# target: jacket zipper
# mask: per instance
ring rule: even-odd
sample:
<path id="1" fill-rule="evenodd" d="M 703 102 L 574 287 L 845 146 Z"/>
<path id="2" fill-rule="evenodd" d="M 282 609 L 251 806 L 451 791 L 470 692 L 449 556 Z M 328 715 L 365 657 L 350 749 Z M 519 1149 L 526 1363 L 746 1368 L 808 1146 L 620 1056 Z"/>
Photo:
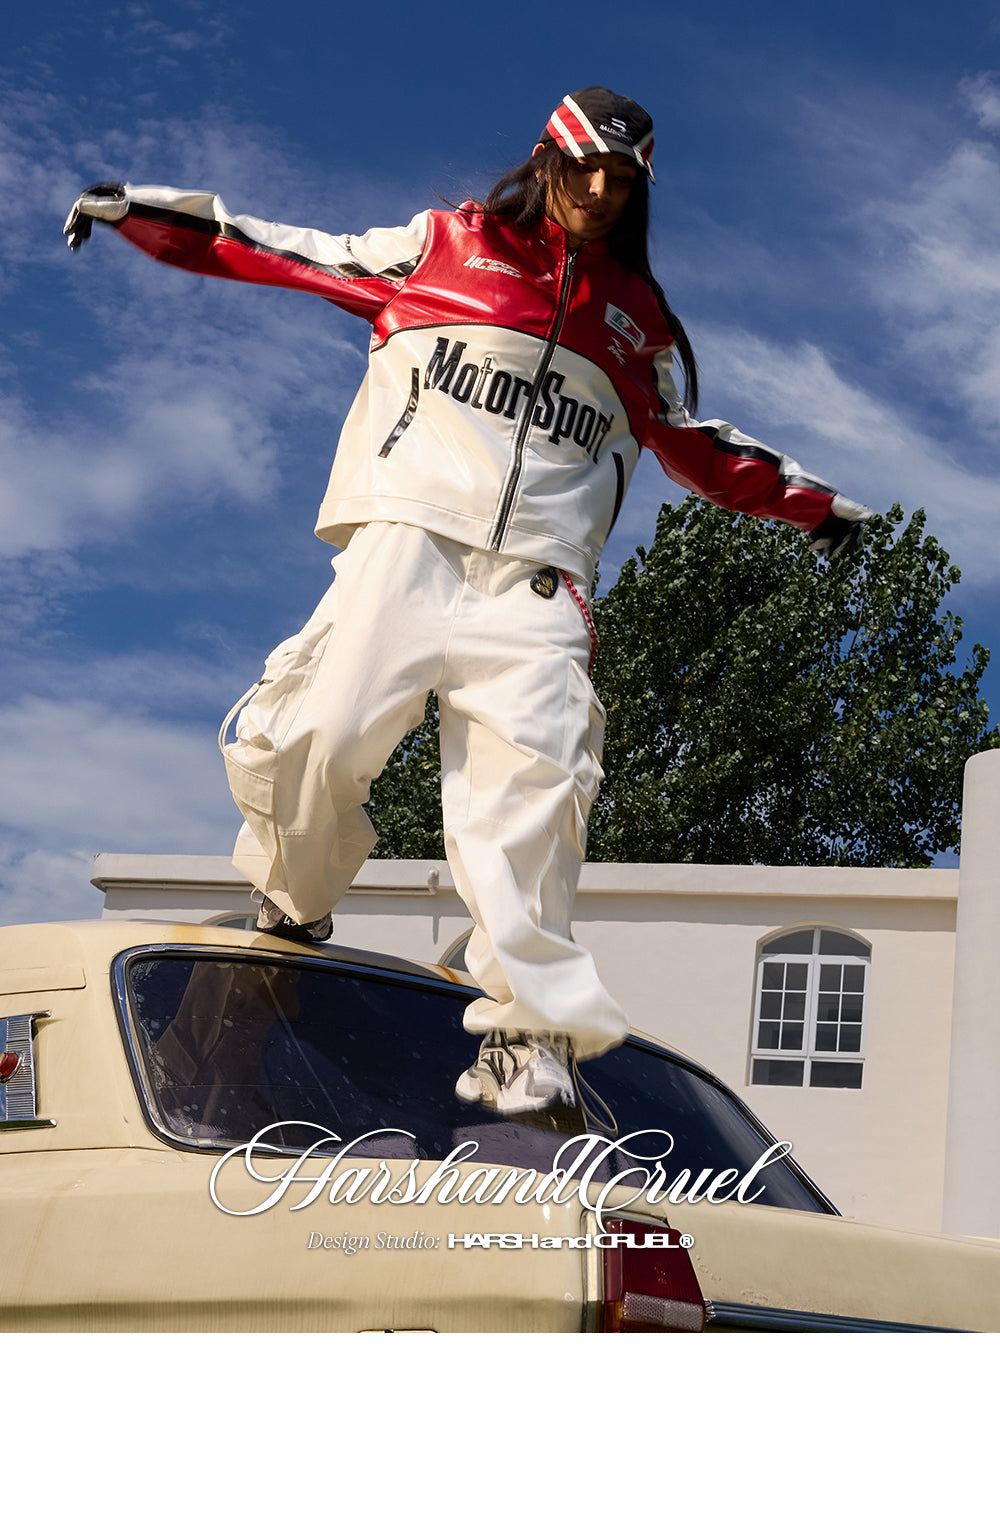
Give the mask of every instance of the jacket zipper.
<path id="1" fill-rule="evenodd" d="M 418 367 L 413 367 L 411 371 L 411 391 L 403 413 L 378 453 L 381 458 L 387 457 L 403 433 L 409 426 L 417 410 L 419 399 L 419 389 L 420 373 Z"/>
<path id="2" fill-rule="evenodd" d="M 513 500 L 522 469 L 524 447 L 539 394 L 558 340 L 567 304 L 578 251 L 574 249 L 569 252 L 564 270 L 553 327 L 531 389 L 515 440 L 514 457 L 507 484 L 502 495 L 490 547 L 493 551 L 500 549 L 511 513 Z"/>

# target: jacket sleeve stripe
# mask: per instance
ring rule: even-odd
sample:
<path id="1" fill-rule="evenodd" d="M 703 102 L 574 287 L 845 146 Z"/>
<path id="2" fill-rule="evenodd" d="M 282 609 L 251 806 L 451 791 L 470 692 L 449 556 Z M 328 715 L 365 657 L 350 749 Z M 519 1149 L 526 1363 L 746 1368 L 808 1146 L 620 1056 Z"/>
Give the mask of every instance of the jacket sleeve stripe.
<path id="1" fill-rule="evenodd" d="M 740 458 L 758 460 L 770 464 L 776 471 L 781 480 L 798 487 L 815 489 L 833 496 L 835 489 L 822 479 L 806 475 L 796 468 L 796 464 L 780 454 L 759 443 L 745 440 L 740 442 L 722 436 L 722 430 L 732 428 L 728 424 L 712 422 L 695 424 L 696 431 L 711 438 L 714 448 Z"/>
<path id="2" fill-rule="evenodd" d="M 370 278 L 374 276 L 402 279 L 415 268 L 416 261 L 404 266 L 396 265 L 384 271 L 368 270 L 358 263 L 347 262 L 325 264 L 293 250 L 265 244 L 252 238 L 233 223 L 216 222 L 182 213 L 169 212 L 132 203 L 127 216 L 165 227 L 187 230 L 207 240 L 220 238 L 239 243 L 250 250 L 272 256 L 344 279 Z"/>
<path id="3" fill-rule="evenodd" d="M 797 462 L 747 436 L 721 420 L 699 422 L 691 418 L 681 404 L 672 376 L 672 351 L 659 354 L 653 370 L 659 407 L 651 416 L 646 444 L 654 451 L 668 475 L 683 486 L 732 511 L 780 519 L 806 531 L 815 528 L 827 515 L 836 490 L 824 481 L 806 474 Z"/>
<path id="4" fill-rule="evenodd" d="M 129 188 L 129 211 L 115 230 L 153 258 L 205 275 L 311 291 L 372 320 L 417 266 L 426 236 L 426 221 L 417 217 L 407 229 L 375 230 L 358 238 L 341 237 L 246 217 L 232 217 L 217 196 L 158 188 Z"/>

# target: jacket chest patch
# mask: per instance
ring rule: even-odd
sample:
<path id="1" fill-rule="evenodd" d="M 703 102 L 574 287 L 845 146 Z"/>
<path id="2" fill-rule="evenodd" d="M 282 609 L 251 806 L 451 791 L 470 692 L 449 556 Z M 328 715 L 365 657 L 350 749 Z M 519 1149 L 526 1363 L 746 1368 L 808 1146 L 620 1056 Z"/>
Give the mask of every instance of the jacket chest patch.
<path id="1" fill-rule="evenodd" d="M 502 274 L 521 279 L 521 272 L 513 266 L 500 260 L 478 256 L 470 256 L 464 263 L 463 268 L 469 268 L 486 272 L 492 274 Z"/>
<path id="2" fill-rule="evenodd" d="M 619 334 L 629 341 L 635 350 L 639 350 L 645 342 L 646 335 L 628 315 L 610 303 L 606 305 L 605 322 Z"/>

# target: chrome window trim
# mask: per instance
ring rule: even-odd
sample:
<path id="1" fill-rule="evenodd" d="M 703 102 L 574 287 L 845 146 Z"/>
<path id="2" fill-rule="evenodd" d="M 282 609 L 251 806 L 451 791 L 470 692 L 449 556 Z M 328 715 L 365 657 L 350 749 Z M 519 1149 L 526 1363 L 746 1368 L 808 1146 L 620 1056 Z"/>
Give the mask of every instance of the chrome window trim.
<path id="1" fill-rule="evenodd" d="M 37 1011 L 31 1013 L 0 1018 L 0 1052 L 14 1052 L 19 1054 L 21 1063 L 9 1081 L 0 1083 L 0 1132 L 55 1127 L 55 1120 L 37 1117 L 36 1076 L 34 1049 L 34 1023 L 51 1015 L 50 1011 Z"/>
<path id="2" fill-rule="evenodd" d="M 400 960 L 391 960 L 393 967 L 384 967 L 347 956 L 322 956 L 313 951 L 291 949 L 286 953 L 203 944 L 166 943 L 142 945 L 123 950 L 114 959 L 111 968 L 111 986 L 117 1019 L 135 1089 L 148 1127 L 157 1138 L 171 1147 L 202 1155 L 224 1153 L 233 1146 L 232 1141 L 196 1141 L 177 1135 L 165 1127 L 159 1116 L 154 1089 L 149 1079 L 135 1035 L 135 1015 L 128 996 L 127 973 L 131 962 L 151 957 L 270 964 L 286 962 L 301 967 L 332 969 L 353 976 L 372 978 L 392 984 L 427 987 L 453 998 L 472 1000 L 479 992 L 475 988 L 436 978 L 420 968 Z"/>
<path id="3" fill-rule="evenodd" d="M 847 1315 L 815 1313 L 801 1310 L 722 1302 L 710 1302 L 706 1332 L 816 1332 L 903 1333 L 926 1332 L 960 1333 L 969 1331 L 952 1328 L 873 1319 Z"/>

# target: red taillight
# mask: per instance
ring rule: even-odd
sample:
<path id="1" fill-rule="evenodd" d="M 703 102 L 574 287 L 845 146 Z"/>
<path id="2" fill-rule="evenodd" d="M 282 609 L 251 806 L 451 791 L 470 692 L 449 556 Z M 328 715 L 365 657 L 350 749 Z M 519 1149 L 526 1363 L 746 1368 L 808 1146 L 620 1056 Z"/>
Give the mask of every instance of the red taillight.
<path id="1" fill-rule="evenodd" d="M 21 1066 L 21 1054 L 14 1052 L 3 1052 L 0 1056 L 0 1083 L 5 1083 L 11 1079 Z"/>
<path id="2" fill-rule="evenodd" d="M 600 1327 L 603 1332 L 702 1332 L 706 1324 L 706 1306 L 687 1250 L 678 1244 L 679 1235 L 662 1224 L 619 1218 L 606 1218 L 602 1249 L 603 1279 L 603 1303 Z M 671 1247 L 647 1247 L 647 1236 L 663 1237 L 668 1231 Z M 633 1241 L 610 1244 L 605 1241 L 614 1239 Z"/>

